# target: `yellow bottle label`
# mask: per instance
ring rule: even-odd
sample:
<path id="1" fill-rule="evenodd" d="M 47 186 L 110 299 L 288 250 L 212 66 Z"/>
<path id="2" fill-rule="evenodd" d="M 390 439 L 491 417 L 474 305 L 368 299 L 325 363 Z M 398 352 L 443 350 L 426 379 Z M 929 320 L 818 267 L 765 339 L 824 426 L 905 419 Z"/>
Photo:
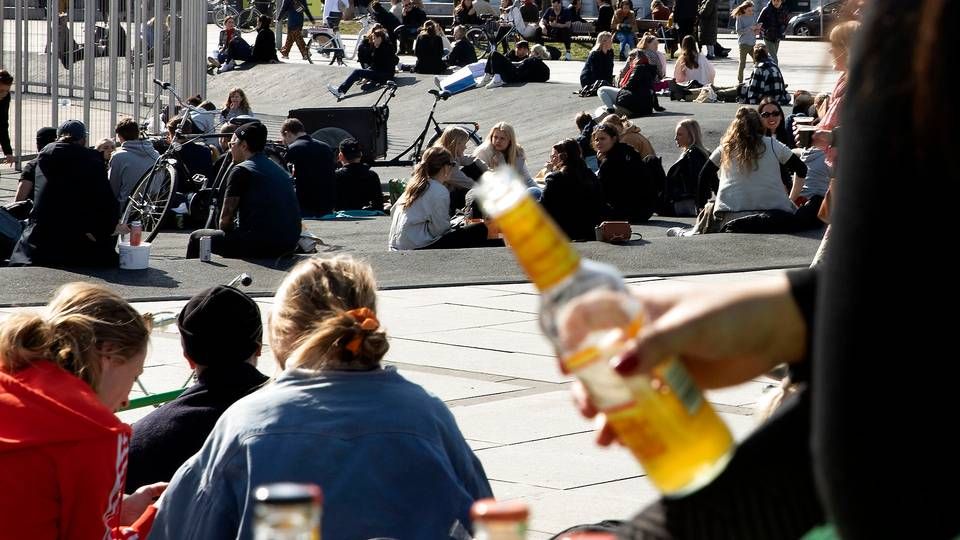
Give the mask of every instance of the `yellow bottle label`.
<path id="1" fill-rule="evenodd" d="M 496 218 L 496 222 L 514 252 L 519 264 L 540 291 L 551 288 L 575 272 L 580 265 L 580 256 L 572 247 L 568 239 L 537 202 L 528 196 L 522 198 L 519 203 Z"/>

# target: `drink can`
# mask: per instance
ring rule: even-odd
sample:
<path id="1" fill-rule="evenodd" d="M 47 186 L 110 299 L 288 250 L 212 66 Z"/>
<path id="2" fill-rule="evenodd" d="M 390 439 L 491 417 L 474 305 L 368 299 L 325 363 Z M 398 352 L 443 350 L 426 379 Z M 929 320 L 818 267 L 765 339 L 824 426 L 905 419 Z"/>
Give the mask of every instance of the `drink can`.
<path id="1" fill-rule="evenodd" d="M 199 240 L 199 257 L 200 261 L 205 262 L 211 262 L 211 254 L 212 240 L 210 236 L 202 236 Z"/>
<path id="2" fill-rule="evenodd" d="M 141 244 L 142 236 L 142 225 L 140 221 L 133 221 L 130 225 L 130 246 L 138 246 Z"/>

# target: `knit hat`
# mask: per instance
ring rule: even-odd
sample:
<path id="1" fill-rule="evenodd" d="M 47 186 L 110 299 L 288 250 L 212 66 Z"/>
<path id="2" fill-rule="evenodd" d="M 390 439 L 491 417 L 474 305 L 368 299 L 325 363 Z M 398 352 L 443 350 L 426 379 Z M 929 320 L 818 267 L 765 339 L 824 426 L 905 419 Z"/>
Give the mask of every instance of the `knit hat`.
<path id="1" fill-rule="evenodd" d="M 67 120 L 60 125 L 57 131 L 58 137 L 69 136 L 75 140 L 85 139 L 87 135 L 84 123 L 78 120 Z"/>
<path id="2" fill-rule="evenodd" d="M 262 342 L 263 329 L 259 307 L 249 296 L 232 287 L 220 285 L 195 295 L 182 310 L 177 320 L 183 348 L 187 356 L 195 363 L 202 366 L 225 365 L 242 362 L 250 358 Z"/>

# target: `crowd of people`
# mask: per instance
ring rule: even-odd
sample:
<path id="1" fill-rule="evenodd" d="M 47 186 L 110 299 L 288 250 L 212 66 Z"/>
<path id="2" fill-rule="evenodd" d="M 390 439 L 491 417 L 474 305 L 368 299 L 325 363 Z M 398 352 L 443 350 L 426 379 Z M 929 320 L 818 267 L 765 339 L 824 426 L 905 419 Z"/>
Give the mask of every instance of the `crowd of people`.
<path id="1" fill-rule="evenodd" d="M 938 375 L 917 384 L 903 384 L 903 359 L 924 363 L 943 355 L 953 287 L 944 270 L 929 264 L 924 279 L 890 286 L 937 251 L 910 231 L 877 236 L 873 227 L 889 206 L 871 203 L 908 177 L 939 178 L 949 166 L 949 132 L 930 127 L 956 114 L 957 104 L 939 98 L 949 86 L 936 52 L 946 49 L 958 2 L 925 0 L 906 7 L 893 0 L 874 0 L 863 20 L 840 23 L 829 35 L 838 80 L 829 102 L 798 92 L 788 117 L 776 91 L 738 108 L 717 149 L 707 150 L 697 120 L 684 119 L 676 125 L 675 142 L 682 154 L 665 175 L 652 146 L 631 121 L 613 113 L 576 115 L 577 135 L 553 144 L 541 185 L 531 173 L 514 125 L 498 122 L 469 157 L 462 128 L 451 128 L 422 157 L 391 215 L 390 248 L 467 247 L 494 242 L 482 217 L 454 228 L 449 219 L 461 196 L 469 207 L 474 183 L 483 171 L 511 166 L 571 238 L 581 238 L 603 216 L 632 221 L 699 211 L 696 227 L 675 236 L 726 231 L 796 230 L 826 211 L 834 231 L 824 264 L 766 281 L 704 287 L 688 284 L 634 298 L 650 318 L 613 364 L 619 374 L 651 373 L 663 358 L 678 357 L 701 388 L 720 388 L 754 379 L 785 362 L 802 388 L 770 420 L 742 442 L 723 472 L 697 492 L 658 500 L 617 531 L 621 538 L 798 538 L 828 522 L 838 538 L 956 538 L 960 527 L 952 497 L 924 496 L 958 480 L 957 443 L 921 444 L 944 430 L 943 418 L 957 408 L 950 388 L 958 370 L 949 362 L 938 362 Z M 266 328 L 257 303 L 234 287 L 218 286 L 194 295 L 176 318 L 184 357 L 197 371 L 197 382 L 181 396 L 130 427 L 117 418 L 145 364 L 153 319 L 101 284 L 73 283 L 62 286 L 43 309 L 19 312 L 0 322 L 0 502 L 5 516 L 0 538 L 178 538 L 247 537 L 253 534 L 252 490 L 265 483 L 294 480 L 324 487 L 324 538 L 445 538 L 454 522 L 470 525 L 470 504 L 493 493 L 485 472 L 444 403 L 382 363 L 390 343 L 379 321 L 375 281 L 369 265 L 348 256 L 304 259 L 278 286 Z M 116 258 L 110 238 L 123 230 L 116 217 L 124 188 L 152 156 L 127 118 L 116 125 L 118 147 L 90 145 L 85 125 L 75 119 L 37 133 L 38 156 L 16 192 L 36 202 L 19 254 L 56 265 L 66 253 L 98 261 Z M 303 201 L 328 209 L 312 195 L 340 189 L 340 176 L 371 179 L 356 142 L 348 139 L 337 150 L 340 167 L 329 180 L 334 150 L 315 145 L 296 118 L 282 124 L 294 174 L 264 157 L 268 129 L 248 114 L 238 114 L 219 126 L 228 184 L 217 249 L 250 246 L 269 252 L 256 236 L 267 226 L 287 243 L 299 227 Z M 623 326 L 632 318 L 618 292 L 581 295 L 567 308 L 559 330 L 564 341 Z M 194 166 L 215 168 L 217 148 L 189 140 L 195 122 L 172 117 L 170 139 L 197 145 Z M 875 392 L 897 387 L 900 399 L 916 408 L 888 437 L 894 417 L 878 409 Z M 906 139 L 890 137 L 885 112 L 898 106 L 913 113 L 900 127 Z M 255 367 L 265 345 L 269 345 L 281 374 L 269 382 Z M 907 23 L 924 37 L 907 44 L 891 39 Z M 755 43 L 752 48 L 776 67 L 776 45 Z M 68 205 L 94 209 L 83 219 L 64 223 Z M 242 91 L 232 91 L 224 112 L 248 105 Z M 800 118 L 819 118 L 818 130 L 804 139 Z M 877 489 L 877 479 L 893 462 L 911 465 L 884 476 L 885 489 Z M 11 75 L 0 70 L 0 100 L 8 99 Z M 617 437 L 601 417 L 600 443 L 611 444 Z M 598 412 L 585 393 L 576 402 L 586 417 Z M 922 190 L 900 190 L 905 202 L 926 196 Z M 910 66 L 912 85 L 891 64 Z M 60 250 L 51 249 L 53 230 L 60 237 Z M 896 153 L 899 159 L 878 161 L 875 156 Z M 896 323 L 883 341 L 875 335 Z M 841 187 L 830 204 L 831 183 Z"/>

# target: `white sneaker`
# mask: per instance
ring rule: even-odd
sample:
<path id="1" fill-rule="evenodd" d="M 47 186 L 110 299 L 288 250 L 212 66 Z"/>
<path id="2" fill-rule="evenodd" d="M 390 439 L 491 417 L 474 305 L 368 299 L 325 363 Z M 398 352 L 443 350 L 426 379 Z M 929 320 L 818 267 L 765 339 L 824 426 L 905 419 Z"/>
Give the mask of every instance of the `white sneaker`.
<path id="1" fill-rule="evenodd" d="M 489 83 L 485 85 L 486 90 L 492 89 L 504 86 L 504 82 L 499 74 L 495 75 Z"/>
<path id="2" fill-rule="evenodd" d="M 339 102 L 341 100 L 345 97 L 345 93 L 340 91 L 338 87 L 337 87 L 332 84 L 328 84 L 327 87 L 328 91 L 336 97 Z"/>
<path id="3" fill-rule="evenodd" d="M 693 232 L 693 230 L 682 227 L 672 227 L 666 230 L 666 237 L 683 237 L 690 236 Z"/>
<path id="4" fill-rule="evenodd" d="M 572 55 L 570 51 L 566 51 L 565 55 L 564 57 L 566 61 L 568 61 L 572 60 Z"/>
<path id="5" fill-rule="evenodd" d="M 232 70 L 235 69 L 236 65 L 234 61 L 233 60 L 229 60 L 229 61 L 218 69 L 218 72 L 221 73 L 227 72 Z"/>
<path id="6" fill-rule="evenodd" d="M 485 73 L 483 77 L 479 83 L 478 84 L 479 87 L 483 87 L 487 85 L 491 82 L 492 78 L 492 75 L 488 73 Z"/>

